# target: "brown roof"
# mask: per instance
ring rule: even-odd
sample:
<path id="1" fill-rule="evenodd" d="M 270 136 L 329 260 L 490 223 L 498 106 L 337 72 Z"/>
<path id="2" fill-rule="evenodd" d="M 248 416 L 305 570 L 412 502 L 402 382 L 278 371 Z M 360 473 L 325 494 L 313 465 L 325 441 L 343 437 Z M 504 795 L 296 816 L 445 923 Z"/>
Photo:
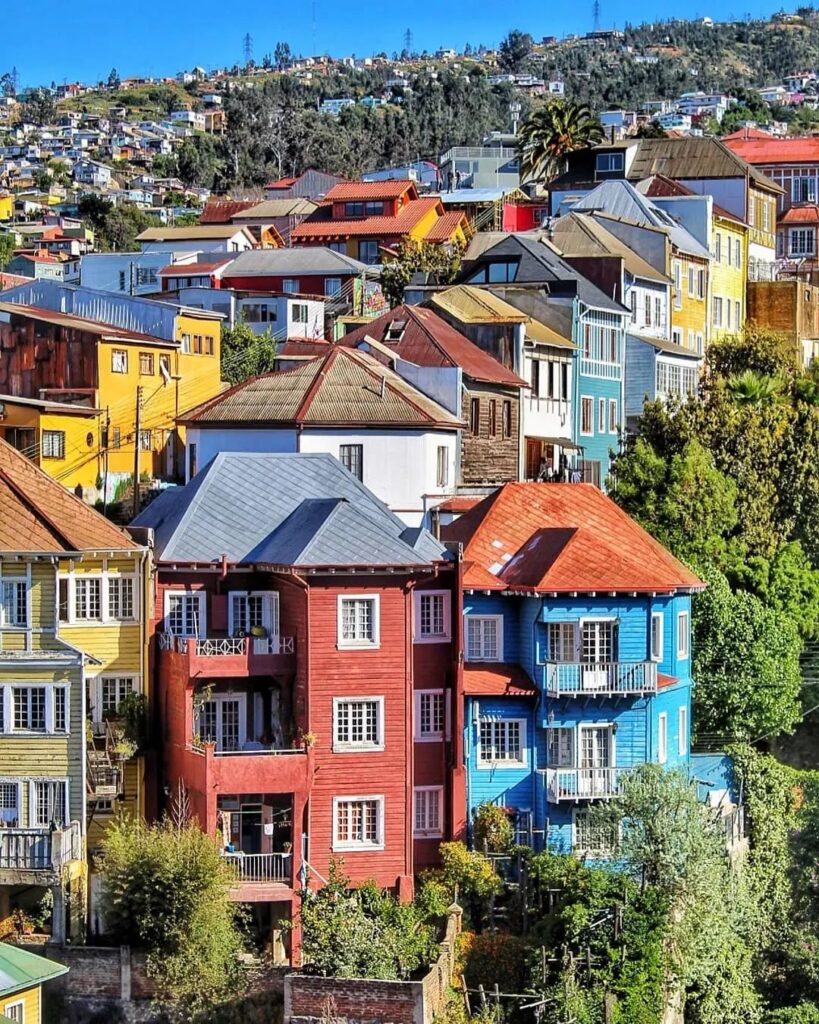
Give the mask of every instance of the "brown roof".
<path id="1" fill-rule="evenodd" d="M 57 312 L 44 308 L 0 301 L 0 312 L 83 331 L 103 337 L 139 342 L 175 346 L 176 342 L 168 342 L 154 336 L 122 329 L 117 326 L 66 313 Z"/>
<path id="2" fill-rule="evenodd" d="M 472 696 L 523 696 L 532 697 L 538 695 L 538 691 L 524 670 L 516 664 L 508 663 L 467 664 L 463 671 L 464 694 Z"/>
<path id="3" fill-rule="evenodd" d="M 394 179 L 390 180 L 366 182 L 358 181 L 342 182 L 332 187 L 326 194 L 324 198 L 326 202 L 391 199 L 396 199 L 411 190 L 413 199 L 417 196 L 417 190 L 413 182 L 407 179 Z"/>
<path id="4" fill-rule="evenodd" d="M 103 550 L 137 550 L 138 546 L 123 532 L 42 471 L 27 458 L 4 441 L 0 440 L 0 550 L 8 552 L 49 552 Z"/>
<path id="5" fill-rule="evenodd" d="M 460 228 L 466 232 L 468 225 L 466 215 L 462 210 L 452 210 L 444 213 L 434 224 L 424 239 L 429 242 L 445 242 L 451 239 L 454 233 Z"/>
<path id="6" fill-rule="evenodd" d="M 207 424 L 257 423 L 275 425 L 289 424 L 347 426 L 435 427 L 457 429 L 463 425 L 457 418 L 365 352 L 333 344 L 326 356 L 309 360 L 294 368 L 249 379 L 195 408 L 181 418 L 184 423 Z"/>
<path id="7" fill-rule="evenodd" d="M 347 334 L 341 340 L 344 345 L 355 347 L 370 338 L 380 342 L 397 357 L 422 366 L 447 367 L 459 367 L 467 377 L 479 381 L 519 387 L 526 386 L 526 382 L 472 342 L 431 309 L 408 305 L 401 305 Z M 403 332 L 397 341 L 389 340 L 388 335 L 393 324 L 396 334 L 403 322 Z"/>
<path id="8" fill-rule="evenodd" d="M 222 200 L 210 198 L 206 202 L 200 217 L 200 224 L 204 225 L 211 224 L 229 224 L 233 216 L 256 205 L 256 201 L 238 201 Z"/>
<path id="9" fill-rule="evenodd" d="M 640 139 L 628 172 L 629 180 L 641 180 L 656 174 L 662 174 L 673 179 L 700 179 L 749 177 L 760 187 L 775 193 L 783 193 L 782 189 L 749 163 L 734 153 L 720 140 L 708 137 L 687 136 L 683 138 Z"/>

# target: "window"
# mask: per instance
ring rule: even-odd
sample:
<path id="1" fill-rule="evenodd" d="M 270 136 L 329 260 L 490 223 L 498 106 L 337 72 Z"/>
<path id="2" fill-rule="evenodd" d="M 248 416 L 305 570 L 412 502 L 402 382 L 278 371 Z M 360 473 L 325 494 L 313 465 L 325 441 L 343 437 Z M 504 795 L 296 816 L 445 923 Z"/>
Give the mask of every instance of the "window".
<path id="1" fill-rule="evenodd" d="M 466 629 L 466 660 L 470 662 L 481 661 L 495 662 L 503 660 L 503 621 L 501 616 L 473 615 L 466 615 L 465 619 Z"/>
<path id="2" fill-rule="evenodd" d="M 689 297 L 693 297 L 695 293 L 696 268 L 692 265 L 688 265 L 688 291 Z"/>
<path id="3" fill-rule="evenodd" d="M 596 157 L 596 169 L 597 173 L 611 173 L 624 170 L 624 154 L 621 152 L 611 152 L 609 153 L 598 153 Z"/>
<path id="4" fill-rule="evenodd" d="M 479 436 L 480 430 L 480 400 L 476 398 L 472 398 L 470 404 L 470 431 L 473 436 Z"/>
<path id="5" fill-rule="evenodd" d="M 605 665 L 615 660 L 617 655 L 617 623 L 610 620 L 585 620 L 581 625 L 580 660 L 585 665 Z"/>
<path id="6" fill-rule="evenodd" d="M 0 588 L 0 626 L 11 627 L 25 627 L 28 621 L 27 606 L 27 585 L 25 579 L 3 579 Z"/>
<path id="7" fill-rule="evenodd" d="M 112 352 L 112 373 L 125 374 L 128 372 L 128 355 L 127 351 L 114 349 Z"/>
<path id="8" fill-rule="evenodd" d="M 448 450 L 446 446 L 438 446 L 436 460 L 436 486 L 445 488 L 448 484 L 448 469 L 449 465 L 448 456 Z"/>
<path id="9" fill-rule="evenodd" d="M 478 764 L 500 764 L 525 765 L 525 740 L 526 724 L 524 719 L 507 720 L 490 718 L 481 718 L 479 724 L 479 739 Z"/>
<path id="10" fill-rule="evenodd" d="M 813 255 L 815 252 L 815 229 L 811 228 L 804 228 L 802 229 L 790 229 L 789 234 L 789 246 L 788 255 L 793 256 L 798 256 Z"/>
<path id="11" fill-rule="evenodd" d="M 682 305 L 682 280 L 683 274 L 682 269 L 682 265 L 680 261 L 674 261 L 674 300 L 675 308 L 680 309 Z"/>
<path id="12" fill-rule="evenodd" d="M 0 783 L 0 825 L 8 827 L 20 827 L 21 817 L 20 783 L 16 780 L 2 779 Z"/>
<path id="13" fill-rule="evenodd" d="M 383 847 L 383 812 L 384 798 L 380 796 L 369 796 L 365 797 L 334 797 L 334 850 Z"/>
<path id="14" fill-rule="evenodd" d="M 646 326 L 651 326 L 651 311 L 652 307 L 651 302 L 651 296 L 647 294 L 644 297 L 644 318 Z"/>
<path id="15" fill-rule="evenodd" d="M 334 698 L 333 704 L 334 722 L 334 750 L 345 749 L 383 749 L 384 745 L 383 731 L 384 703 L 382 696 L 375 698 Z"/>
<path id="16" fill-rule="evenodd" d="M 22 1001 L 11 1004 L 6 1004 L 3 1013 L 4 1017 L 16 1024 L 25 1024 L 25 1003 Z"/>
<path id="17" fill-rule="evenodd" d="M 610 399 L 608 404 L 609 414 L 609 432 L 613 434 L 618 434 L 618 428 L 617 401 L 614 399 Z"/>
<path id="18" fill-rule="evenodd" d="M 359 242 L 359 253 L 358 257 L 360 262 L 370 265 L 377 264 L 379 255 L 379 244 L 377 240 L 364 240 Z"/>
<path id="19" fill-rule="evenodd" d="M 139 446 L 141 451 L 151 451 L 152 447 L 152 434 L 151 430 L 141 430 L 139 433 Z"/>
<path id="20" fill-rule="evenodd" d="M 126 275 L 125 271 L 119 271 L 119 291 L 126 291 Z"/>
<path id="21" fill-rule="evenodd" d="M 241 308 L 241 312 L 246 322 L 251 323 L 273 323 L 277 322 L 277 311 L 276 307 L 263 302 L 257 303 L 246 303 Z"/>
<path id="22" fill-rule="evenodd" d="M 672 328 L 672 339 L 673 343 L 678 345 L 682 345 L 683 339 L 682 330 L 679 328 Z"/>
<path id="23" fill-rule="evenodd" d="M 293 324 L 308 324 L 309 320 L 309 306 L 305 303 L 293 303 L 291 309 L 291 316 Z"/>
<path id="24" fill-rule="evenodd" d="M 695 345 L 695 333 L 693 329 L 688 329 L 688 347 L 693 350 Z"/>
<path id="25" fill-rule="evenodd" d="M 47 732 L 46 718 L 47 688 L 43 686 L 30 686 L 20 687 L 12 686 L 13 731 L 38 732 Z"/>
<path id="26" fill-rule="evenodd" d="M 504 439 L 509 439 L 512 435 L 512 403 L 508 400 L 503 400 L 502 417 L 502 434 Z"/>
<path id="27" fill-rule="evenodd" d="M 170 377 L 170 358 L 165 355 L 159 356 L 159 371 L 165 380 L 166 384 Z"/>
<path id="28" fill-rule="evenodd" d="M 327 244 L 327 248 L 332 251 L 337 253 L 346 254 L 346 242 L 330 242 Z"/>
<path id="29" fill-rule="evenodd" d="M 41 828 L 47 828 L 53 822 L 59 825 L 65 825 L 68 821 L 68 785 L 67 780 L 55 780 L 46 779 L 31 781 L 29 813 L 30 827 Z"/>
<path id="30" fill-rule="evenodd" d="M 433 787 L 416 787 L 414 791 L 414 834 L 419 837 L 430 838 L 442 838 L 442 812 L 443 788 L 439 786 Z"/>
<path id="31" fill-rule="evenodd" d="M 98 621 L 102 619 L 102 579 L 98 577 L 79 577 L 74 579 L 74 620 Z"/>
<path id="32" fill-rule="evenodd" d="M 548 646 L 548 660 L 552 662 L 569 663 L 576 661 L 577 655 L 576 632 L 575 622 L 553 622 L 548 624 L 547 630 Z"/>
<path id="33" fill-rule="evenodd" d="M 187 354 L 191 354 L 191 338 L 190 334 L 183 333 L 181 337 L 181 352 Z"/>
<path id="34" fill-rule="evenodd" d="M 660 662 L 663 658 L 663 612 L 652 612 L 651 617 L 650 646 L 650 657 L 652 661 Z"/>
<path id="35" fill-rule="evenodd" d="M 416 630 L 415 640 L 448 640 L 450 636 L 450 596 L 448 591 L 433 592 L 415 591 Z"/>
<path id="36" fill-rule="evenodd" d="M 340 445 L 339 456 L 339 460 L 348 471 L 360 481 L 363 481 L 363 445 L 359 444 Z"/>
<path id="37" fill-rule="evenodd" d="M 188 471 L 189 479 L 194 477 L 196 475 L 198 466 L 197 451 L 198 451 L 196 443 L 188 443 Z"/>
<path id="38" fill-rule="evenodd" d="M 282 283 L 282 291 L 287 294 L 299 294 L 300 284 L 299 279 L 284 279 Z"/>
<path id="39" fill-rule="evenodd" d="M 688 657 L 689 639 L 689 614 L 686 610 L 678 613 L 677 620 L 677 657 L 683 659 Z"/>
<path id="40" fill-rule="evenodd" d="M 734 243 L 735 260 L 735 264 L 738 269 L 741 265 L 741 239 L 736 239 Z"/>
<path id="41" fill-rule="evenodd" d="M 791 179 L 792 201 L 793 204 L 816 201 L 816 178 L 807 176 L 795 176 Z"/>
<path id="42" fill-rule="evenodd" d="M 193 348 L 194 354 L 202 354 L 203 348 L 203 340 L 201 335 L 197 334 L 193 336 Z"/>
<path id="43" fill-rule="evenodd" d="M 53 731 L 57 733 L 65 733 L 67 730 L 67 697 L 68 695 L 66 687 L 53 687 L 53 704 L 54 708 L 53 719 Z"/>
<path id="44" fill-rule="evenodd" d="M 337 296 L 342 290 L 342 283 L 341 278 L 337 278 L 327 277 L 324 282 L 324 295 L 327 297 Z"/>
<path id="45" fill-rule="evenodd" d="M 603 822 L 597 821 L 588 810 L 575 810 L 573 826 L 573 852 L 578 855 L 590 857 L 596 859 L 608 859 L 614 855 L 619 844 L 618 830 Z"/>
<path id="46" fill-rule="evenodd" d="M 688 714 L 687 707 L 683 706 L 678 709 L 678 756 L 683 757 L 687 754 L 688 738 L 687 718 Z"/>
<path id="47" fill-rule="evenodd" d="M 732 306 L 730 300 L 726 300 L 725 304 L 726 316 L 726 326 L 730 331 L 732 324 Z"/>
<path id="48" fill-rule="evenodd" d="M 367 201 L 365 204 L 365 214 L 368 216 L 384 215 L 384 201 Z"/>
<path id="49" fill-rule="evenodd" d="M 716 329 L 722 327 L 722 319 L 723 301 L 721 297 L 715 296 L 714 295 L 712 305 L 712 313 L 713 325 Z"/>
<path id="50" fill-rule="evenodd" d="M 549 767 L 559 767 L 566 768 L 575 766 L 575 752 L 574 748 L 575 730 L 570 727 L 552 727 L 547 729 L 547 759 Z"/>
<path id="51" fill-rule="evenodd" d="M 538 397 L 540 394 L 540 360 L 533 358 L 530 361 L 530 375 L 531 393 L 533 397 Z"/>
<path id="52" fill-rule="evenodd" d="M 109 576 L 107 580 L 108 600 L 107 618 L 115 620 L 130 620 L 134 618 L 135 600 L 135 578 L 128 576 Z"/>
<path id="53" fill-rule="evenodd" d="M 629 306 L 631 313 L 630 319 L 632 323 L 637 323 L 637 302 L 638 298 L 636 289 L 632 288 L 629 297 Z"/>
<path id="54" fill-rule="evenodd" d="M 697 298 L 701 300 L 705 298 L 705 273 L 704 269 L 699 269 L 697 272 Z"/>
<path id="55" fill-rule="evenodd" d="M 768 231 L 770 226 L 770 202 L 764 199 L 763 198 L 762 205 L 763 222 L 762 227 L 763 231 Z"/>
<path id="56" fill-rule="evenodd" d="M 654 302 L 654 317 L 656 326 L 662 326 L 663 319 L 662 314 L 662 301 L 660 297 L 655 297 Z"/>
<path id="57" fill-rule="evenodd" d="M 665 764 L 667 760 L 667 741 L 668 737 L 667 728 L 667 714 L 663 712 L 658 715 L 658 763 Z"/>
<path id="58" fill-rule="evenodd" d="M 151 353 L 139 352 L 139 365 L 140 375 L 154 375 L 154 355 Z"/>
<path id="59" fill-rule="evenodd" d="M 376 647 L 379 643 L 379 602 L 376 596 L 344 596 L 338 598 L 338 647 Z"/>
<path id="60" fill-rule="evenodd" d="M 581 397 L 581 414 L 580 433 L 584 435 L 593 435 L 593 399 L 590 397 Z"/>
<path id="61" fill-rule="evenodd" d="M 165 630 L 176 636 L 192 637 L 204 635 L 205 631 L 204 606 L 204 594 L 186 591 L 165 591 Z"/>
<path id="62" fill-rule="evenodd" d="M 716 232 L 715 237 L 715 261 L 719 263 L 721 262 L 722 246 L 722 237 L 720 232 Z"/>
<path id="63" fill-rule="evenodd" d="M 519 261 L 515 260 L 501 261 L 497 260 L 489 263 L 486 269 L 487 281 L 490 283 L 510 283 L 515 281 L 519 267 Z"/>
<path id="64" fill-rule="evenodd" d="M 703 336 L 702 332 L 697 332 L 696 337 L 696 352 L 701 355 L 703 351 Z"/>
<path id="65" fill-rule="evenodd" d="M 91 696 L 91 702 L 93 713 L 93 719 L 98 722 L 102 721 L 107 717 L 116 715 L 123 700 L 131 694 L 137 691 L 137 681 L 135 677 L 129 676 L 120 677 L 116 676 L 103 676 L 92 680 L 93 689 Z"/>
<path id="66" fill-rule="evenodd" d="M 601 487 L 602 475 L 602 466 L 600 460 L 579 459 L 578 464 L 578 468 L 580 471 L 583 483 L 590 483 L 599 488 Z"/>
<path id="67" fill-rule="evenodd" d="M 205 354 L 209 355 L 213 355 L 215 351 L 215 345 L 213 336 L 209 335 L 204 336 L 205 350 Z"/>
<path id="68" fill-rule="evenodd" d="M 598 432 L 603 434 L 606 430 L 606 400 L 602 398 L 598 400 Z"/>
<path id="69" fill-rule="evenodd" d="M 438 741 L 448 737 L 448 721 L 445 692 L 440 690 L 415 691 L 415 741 Z"/>
<path id="70" fill-rule="evenodd" d="M 42 430 L 42 457 L 46 459 L 57 459 L 61 460 L 65 459 L 65 432 L 56 430 Z"/>
<path id="71" fill-rule="evenodd" d="M 494 398 L 489 401 L 489 436 L 494 438 L 497 434 L 497 402 Z"/>
<path id="72" fill-rule="evenodd" d="M 742 325 L 741 324 L 741 301 L 736 299 L 735 304 L 735 329 L 740 330 Z"/>

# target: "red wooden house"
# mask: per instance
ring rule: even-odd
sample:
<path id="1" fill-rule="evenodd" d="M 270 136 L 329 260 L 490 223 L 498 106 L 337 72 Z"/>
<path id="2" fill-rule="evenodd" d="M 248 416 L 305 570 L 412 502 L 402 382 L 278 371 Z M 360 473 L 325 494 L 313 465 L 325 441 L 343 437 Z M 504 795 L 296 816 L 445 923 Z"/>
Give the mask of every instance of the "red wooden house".
<path id="1" fill-rule="evenodd" d="M 306 873 L 312 884 L 327 878 L 331 860 L 340 858 L 354 883 L 371 878 L 408 898 L 418 869 L 435 861 L 440 840 L 463 835 L 465 801 L 463 775 L 458 561 L 426 531 L 406 527 L 330 455 L 285 455 L 221 453 L 183 489 L 165 492 L 132 525 L 154 529 L 156 562 L 156 669 L 165 792 L 172 795 L 182 779 L 201 828 L 216 836 L 236 873 L 235 899 L 254 906 L 257 935 L 281 959 L 298 953 L 298 933 L 289 949 L 280 924 L 296 914 L 297 892 Z"/>

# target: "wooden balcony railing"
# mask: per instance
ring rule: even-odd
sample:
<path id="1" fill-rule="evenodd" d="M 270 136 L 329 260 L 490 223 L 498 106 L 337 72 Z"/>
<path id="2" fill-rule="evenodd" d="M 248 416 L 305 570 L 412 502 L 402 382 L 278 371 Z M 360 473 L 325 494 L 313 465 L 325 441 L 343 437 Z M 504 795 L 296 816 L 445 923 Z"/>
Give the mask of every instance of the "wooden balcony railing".
<path id="1" fill-rule="evenodd" d="M 545 769 L 548 802 L 553 803 L 568 801 L 611 799 L 619 796 L 621 783 L 629 769 L 628 768 L 569 768 Z"/>
<path id="2" fill-rule="evenodd" d="M 614 662 L 589 664 L 548 662 L 544 665 L 544 689 L 549 696 L 584 695 L 638 695 L 657 692 L 657 663 L 652 661 L 639 662 Z"/>
<path id="3" fill-rule="evenodd" d="M 65 828 L 53 830 L 28 828 L 0 828 L 0 870 L 7 869 L 23 871 L 55 871 L 71 861 L 82 859 L 82 841 L 79 822 L 73 822 Z"/>

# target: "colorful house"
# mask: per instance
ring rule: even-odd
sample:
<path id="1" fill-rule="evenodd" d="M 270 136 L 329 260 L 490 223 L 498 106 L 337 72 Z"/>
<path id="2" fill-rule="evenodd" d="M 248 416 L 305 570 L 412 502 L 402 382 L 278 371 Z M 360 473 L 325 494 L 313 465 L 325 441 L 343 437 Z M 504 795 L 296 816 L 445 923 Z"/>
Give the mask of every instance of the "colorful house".
<path id="1" fill-rule="evenodd" d="M 566 484 L 507 484 L 444 529 L 445 539 L 463 543 L 464 715 L 464 746 L 467 769 L 467 812 L 470 822 L 480 804 L 490 802 L 510 808 L 523 841 L 558 851 L 596 855 L 602 844 L 586 813 L 593 803 L 615 798 L 629 769 L 646 762 L 687 769 L 690 755 L 691 654 L 690 595 L 704 585 L 595 487 Z"/>
<path id="2" fill-rule="evenodd" d="M 104 492 L 110 500 L 119 484 L 133 476 L 136 460 L 140 474 L 173 479 L 181 474 L 184 443 L 176 428 L 178 414 L 220 391 L 220 314 L 164 302 L 41 281 L 17 287 L 0 295 L 0 334 L 4 356 L 0 363 L 0 397 L 5 413 L 0 422 L 0 434 L 66 487 L 79 488 L 91 498 Z"/>
<path id="3" fill-rule="evenodd" d="M 0 943 L 0 1021 L 18 1024 L 42 1024 L 42 985 L 67 973 L 69 968 L 59 963 L 42 957 L 18 946 Z"/>
<path id="4" fill-rule="evenodd" d="M 278 960 L 297 957 L 298 935 L 281 927 L 294 916 L 304 869 L 314 885 L 327 878 L 331 860 L 343 856 L 345 872 L 356 882 L 369 879 L 409 897 L 417 870 L 435 862 L 439 841 L 464 835 L 464 809 L 458 565 L 443 545 L 423 529 L 407 527 L 331 455 L 222 453 L 185 487 L 166 491 L 142 512 L 133 525 L 153 529 L 157 570 L 155 612 L 157 679 L 164 719 L 162 769 L 169 794 L 184 780 L 194 816 L 204 831 L 216 836 L 236 873 L 234 900 L 252 905 L 253 927 Z"/>
<path id="5" fill-rule="evenodd" d="M 396 251 L 402 242 L 427 242 L 444 245 L 466 245 L 467 224 L 465 215 L 459 211 L 445 212 L 440 196 L 419 197 L 415 184 L 407 179 L 371 182 L 343 182 L 330 189 L 313 215 L 294 227 L 289 236 L 293 246 L 325 245 L 369 265 L 381 262 L 384 256 Z"/>
<path id="6" fill-rule="evenodd" d="M 52 933 L 57 940 L 83 935 L 86 894 L 86 843 L 92 849 L 116 806 L 123 805 L 133 813 L 144 813 L 144 766 L 139 758 L 127 763 L 122 748 L 114 750 L 113 729 L 121 702 L 129 693 L 146 694 L 146 610 L 147 550 L 39 470 L 31 461 L 4 442 L 0 442 L 0 484 L 4 527 L 0 541 L 0 782 L 0 922 L 34 909 L 49 888 L 53 895 Z"/>

